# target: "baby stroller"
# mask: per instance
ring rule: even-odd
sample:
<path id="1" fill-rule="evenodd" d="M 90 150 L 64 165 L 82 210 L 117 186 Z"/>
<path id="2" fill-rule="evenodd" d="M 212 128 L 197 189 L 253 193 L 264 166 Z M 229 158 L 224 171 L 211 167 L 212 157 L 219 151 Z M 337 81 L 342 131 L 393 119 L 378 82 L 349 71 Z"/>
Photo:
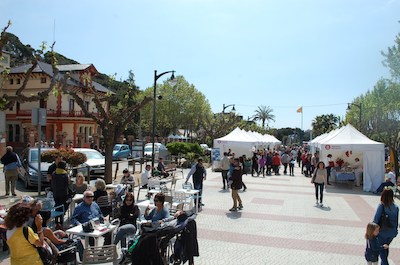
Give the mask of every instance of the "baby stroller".
<path id="1" fill-rule="evenodd" d="M 128 243 L 128 250 L 123 255 L 120 264 L 131 264 L 135 265 L 148 264 L 158 264 L 162 265 L 173 264 L 181 264 L 191 259 L 186 258 L 188 247 L 185 248 L 185 236 L 181 237 L 184 233 L 188 233 L 189 230 L 184 230 L 190 225 L 196 227 L 194 219 L 197 216 L 191 212 L 181 214 L 177 219 L 165 224 L 161 225 L 156 224 L 152 227 L 143 230 L 142 234 L 134 241 L 133 240 Z M 197 232 L 195 235 L 195 249 L 191 253 L 194 255 L 190 258 L 193 260 L 193 256 L 198 256 Z M 179 252 L 175 252 L 176 248 Z M 179 237 L 179 242 L 177 245 L 178 239 Z"/>

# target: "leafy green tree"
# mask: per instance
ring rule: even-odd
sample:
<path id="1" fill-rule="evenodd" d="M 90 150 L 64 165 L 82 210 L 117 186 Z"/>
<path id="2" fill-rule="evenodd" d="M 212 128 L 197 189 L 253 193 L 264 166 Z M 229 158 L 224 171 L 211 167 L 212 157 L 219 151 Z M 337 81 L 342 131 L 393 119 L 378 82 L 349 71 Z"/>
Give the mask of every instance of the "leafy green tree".
<path id="1" fill-rule="evenodd" d="M 388 47 L 388 48 L 386 53 L 382 51 L 381 53 L 385 58 L 383 61 L 384 66 L 388 67 L 390 70 L 391 75 L 395 80 L 400 81 L 400 34 L 398 34 L 395 39 L 395 45 Z"/>
<path id="2" fill-rule="evenodd" d="M 363 123 L 366 126 L 365 131 L 366 135 L 373 139 L 384 143 L 389 147 L 393 154 L 398 154 L 400 143 L 400 84 L 388 79 L 382 79 L 377 82 L 372 91 L 369 91 L 365 94 L 355 99 L 355 102 L 362 102 Z M 398 156 L 394 155 L 394 164 L 396 175 L 397 177 L 398 169 Z M 346 114 L 346 118 L 352 114 L 350 111 Z"/>
<path id="3" fill-rule="evenodd" d="M 312 128 L 313 137 L 320 135 L 333 130 L 337 128 L 338 127 L 339 119 L 338 117 L 332 114 L 323 114 L 325 115 L 316 116 L 314 120 L 313 119 L 312 124 L 313 130 Z"/>
<path id="4" fill-rule="evenodd" d="M 179 129 L 184 129 L 187 133 L 192 132 L 197 132 L 201 126 L 201 121 L 205 119 L 205 116 L 211 114 L 211 108 L 204 94 L 197 90 L 193 84 L 189 84 L 184 78 L 183 76 L 178 76 L 176 85 L 172 86 L 166 81 L 162 84 L 157 84 L 157 95 L 161 96 L 161 99 L 156 101 L 156 135 L 165 136 L 175 132 Z M 144 133 L 151 135 L 152 123 L 152 104 L 150 104 L 141 111 L 141 128 Z M 142 96 L 153 97 L 153 87 L 149 87 L 144 92 Z"/>
<path id="5" fill-rule="evenodd" d="M 262 105 L 258 107 L 259 108 L 255 111 L 255 115 L 252 117 L 253 121 L 261 121 L 262 125 L 262 129 L 263 127 L 265 130 L 265 126 L 266 124 L 268 128 L 268 123 L 271 121 L 275 121 L 275 115 L 272 114 L 273 110 L 273 109 L 268 106 L 269 107 Z"/>

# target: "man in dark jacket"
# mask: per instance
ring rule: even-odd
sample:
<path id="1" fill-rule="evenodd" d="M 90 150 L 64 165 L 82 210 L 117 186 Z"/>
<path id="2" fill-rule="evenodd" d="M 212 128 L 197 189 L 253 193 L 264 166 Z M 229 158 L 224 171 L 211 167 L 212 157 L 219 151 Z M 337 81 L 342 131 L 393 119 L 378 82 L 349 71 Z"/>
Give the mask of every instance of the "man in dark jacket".
<path id="1" fill-rule="evenodd" d="M 52 190 L 55 203 L 55 207 L 62 205 L 64 205 L 64 212 L 65 212 L 68 206 L 67 202 L 69 198 L 69 180 L 70 182 L 69 176 L 66 170 L 66 162 L 62 161 L 60 161 L 57 165 L 57 167 L 55 171 L 52 176 L 51 187 Z M 60 229 L 62 228 L 64 216 L 57 217 L 55 221 L 58 227 L 56 228 Z"/>
<path id="2" fill-rule="evenodd" d="M 187 176 L 185 183 L 187 183 L 189 178 L 192 176 L 194 189 L 199 190 L 198 196 L 197 196 L 196 200 L 196 204 L 201 211 L 201 206 L 205 206 L 202 202 L 202 196 L 203 180 L 206 180 L 206 177 L 207 173 L 203 165 L 203 159 L 199 158 L 197 163 L 194 164 L 191 169 Z"/>
<path id="3" fill-rule="evenodd" d="M 6 192 L 5 196 L 8 196 L 10 191 L 10 184 L 11 186 L 11 190 L 12 196 L 16 196 L 15 187 L 18 175 L 18 170 L 20 166 L 21 168 L 21 163 L 17 154 L 13 152 L 13 148 L 11 146 L 7 146 L 6 148 L 6 152 L 1 159 L 1 163 L 4 164 L 5 184 L 5 188 Z"/>

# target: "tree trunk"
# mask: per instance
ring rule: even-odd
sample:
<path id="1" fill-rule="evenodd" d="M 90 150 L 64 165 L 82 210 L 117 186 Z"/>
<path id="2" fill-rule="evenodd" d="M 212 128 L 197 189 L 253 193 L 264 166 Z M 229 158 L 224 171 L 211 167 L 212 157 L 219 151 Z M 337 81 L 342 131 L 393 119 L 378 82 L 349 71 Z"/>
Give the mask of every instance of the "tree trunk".
<path id="1" fill-rule="evenodd" d="M 105 139 L 105 174 L 104 179 L 107 184 L 108 184 L 112 183 L 113 179 L 112 180 L 113 174 L 112 163 L 113 161 L 112 156 L 114 145 L 113 141 L 111 139 L 107 139 L 106 141 Z"/>
<path id="2" fill-rule="evenodd" d="M 390 150 L 393 155 L 393 165 L 390 165 L 394 168 L 394 172 L 396 176 L 396 184 L 397 182 L 399 169 L 398 156 L 398 150 L 395 148 L 391 146 L 390 149 Z"/>

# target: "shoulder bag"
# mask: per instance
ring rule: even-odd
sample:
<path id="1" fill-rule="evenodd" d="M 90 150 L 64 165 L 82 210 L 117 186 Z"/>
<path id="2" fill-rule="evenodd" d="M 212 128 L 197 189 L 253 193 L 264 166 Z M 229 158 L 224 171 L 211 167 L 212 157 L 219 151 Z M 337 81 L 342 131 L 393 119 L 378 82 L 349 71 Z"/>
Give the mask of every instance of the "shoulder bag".
<path id="1" fill-rule="evenodd" d="M 316 178 L 318 169 L 316 169 L 315 172 L 312 177 L 311 182 L 312 183 L 314 183 Z"/>
<path id="2" fill-rule="evenodd" d="M 386 214 L 384 205 L 381 204 L 382 209 L 382 213 L 380 218 L 378 224 L 379 225 L 381 230 L 386 230 L 392 228 L 393 228 L 393 226 L 390 221 L 389 218 L 388 214 Z"/>
<path id="3" fill-rule="evenodd" d="M 36 248 L 41 259 L 44 265 L 52 265 L 56 264 L 56 262 L 58 255 L 58 251 L 56 247 L 46 238 L 45 239 L 42 247 L 36 247 L 36 245 L 32 244 L 32 246 Z M 28 239 L 28 228 L 29 227 L 25 226 L 23 228 L 23 232 L 24 236 L 29 243 L 30 243 Z M 51 251 L 48 249 L 50 247 Z"/>

